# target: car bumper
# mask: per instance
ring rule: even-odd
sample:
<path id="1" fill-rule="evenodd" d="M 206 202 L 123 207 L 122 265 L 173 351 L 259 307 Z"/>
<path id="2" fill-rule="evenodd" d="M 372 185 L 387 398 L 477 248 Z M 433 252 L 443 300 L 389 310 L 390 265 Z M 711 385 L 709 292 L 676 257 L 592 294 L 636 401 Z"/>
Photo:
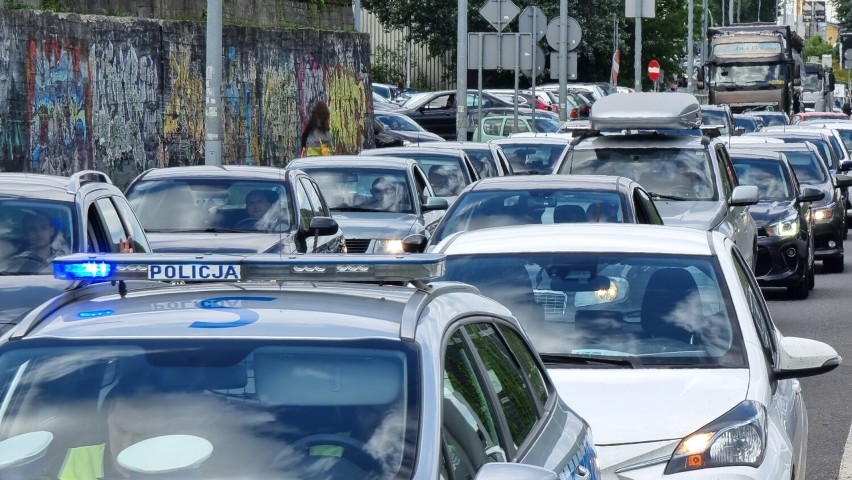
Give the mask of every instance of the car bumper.
<path id="1" fill-rule="evenodd" d="M 763 462 L 757 468 L 742 466 L 707 468 L 689 472 L 684 472 L 668 475 L 664 474 L 666 463 L 630 470 L 602 470 L 601 480 L 717 480 L 721 479 L 730 480 L 785 480 L 790 479 L 791 475 L 790 465 L 779 457 L 768 452 Z"/>
<path id="2" fill-rule="evenodd" d="M 807 276 L 808 257 L 809 255 L 807 242 L 799 238 L 765 237 L 758 237 L 758 245 L 755 275 L 760 286 L 769 287 L 783 287 L 794 285 Z"/>
<path id="3" fill-rule="evenodd" d="M 816 259 L 821 259 L 838 255 L 843 253 L 843 220 L 840 216 L 835 214 L 830 221 L 822 223 L 818 223 L 814 225 L 814 253 Z"/>

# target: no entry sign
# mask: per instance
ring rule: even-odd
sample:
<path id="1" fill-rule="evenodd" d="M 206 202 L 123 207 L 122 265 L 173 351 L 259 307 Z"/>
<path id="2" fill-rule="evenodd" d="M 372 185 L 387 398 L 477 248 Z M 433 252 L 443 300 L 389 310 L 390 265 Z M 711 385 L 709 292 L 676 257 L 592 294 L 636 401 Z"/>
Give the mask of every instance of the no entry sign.
<path id="1" fill-rule="evenodd" d="M 655 60 L 651 60 L 648 65 L 648 76 L 650 80 L 655 82 L 659 80 L 660 76 L 660 64 Z"/>

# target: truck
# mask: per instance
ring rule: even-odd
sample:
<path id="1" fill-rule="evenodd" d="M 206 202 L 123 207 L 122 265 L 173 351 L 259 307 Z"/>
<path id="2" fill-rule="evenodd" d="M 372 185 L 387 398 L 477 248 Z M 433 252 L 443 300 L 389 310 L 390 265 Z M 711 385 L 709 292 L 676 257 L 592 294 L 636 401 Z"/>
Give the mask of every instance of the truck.
<path id="1" fill-rule="evenodd" d="M 834 105 L 833 99 L 835 87 L 835 82 L 833 72 L 821 63 L 811 62 L 804 63 L 804 68 L 801 73 L 801 101 L 803 110 L 810 111 L 827 112 L 833 111 Z"/>
<path id="2" fill-rule="evenodd" d="M 801 82 L 801 71 L 803 63 L 800 55 L 804 44 L 803 39 L 788 26 L 771 24 L 739 24 L 707 29 L 706 62 L 698 72 L 697 87 L 708 90 L 708 104 L 727 104 L 735 114 L 755 110 L 784 111 L 789 115 L 800 111 L 799 93 Z"/>

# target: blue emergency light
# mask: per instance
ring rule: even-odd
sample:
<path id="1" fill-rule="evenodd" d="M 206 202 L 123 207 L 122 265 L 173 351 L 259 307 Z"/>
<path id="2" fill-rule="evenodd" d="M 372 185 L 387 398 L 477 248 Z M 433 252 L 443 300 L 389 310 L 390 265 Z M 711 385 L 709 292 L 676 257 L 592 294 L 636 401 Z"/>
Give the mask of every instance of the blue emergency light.
<path id="1" fill-rule="evenodd" d="M 408 282 L 430 280 L 443 276 L 445 268 L 445 256 L 440 254 L 375 255 L 371 254 L 332 254 L 282 255 L 277 254 L 225 255 L 144 254 L 108 254 L 102 255 L 76 254 L 53 259 L 54 275 L 57 279 L 87 281 L 150 280 L 172 282 L 237 282 L 260 281 L 344 282 Z"/>

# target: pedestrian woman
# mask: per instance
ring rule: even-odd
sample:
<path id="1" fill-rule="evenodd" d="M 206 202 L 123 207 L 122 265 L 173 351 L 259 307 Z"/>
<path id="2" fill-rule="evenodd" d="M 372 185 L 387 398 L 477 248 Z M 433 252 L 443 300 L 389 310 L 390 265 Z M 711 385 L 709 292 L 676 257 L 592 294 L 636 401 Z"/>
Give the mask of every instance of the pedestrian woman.
<path id="1" fill-rule="evenodd" d="M 301 136 L 301 146 L 302 144 L 301 156 L 325 156 L 331 154 L 332 141 L 329 133 L 330 125 L 330 114 L 328 106 L 324 101 L 317 101 L 313 107 L 310 116 Z"/>

